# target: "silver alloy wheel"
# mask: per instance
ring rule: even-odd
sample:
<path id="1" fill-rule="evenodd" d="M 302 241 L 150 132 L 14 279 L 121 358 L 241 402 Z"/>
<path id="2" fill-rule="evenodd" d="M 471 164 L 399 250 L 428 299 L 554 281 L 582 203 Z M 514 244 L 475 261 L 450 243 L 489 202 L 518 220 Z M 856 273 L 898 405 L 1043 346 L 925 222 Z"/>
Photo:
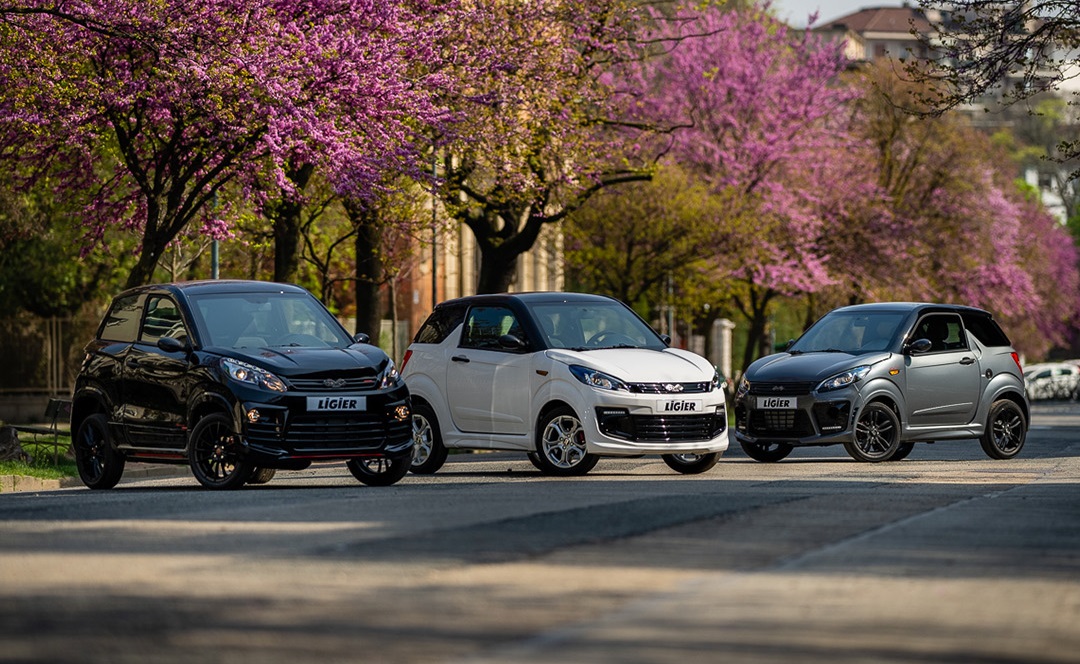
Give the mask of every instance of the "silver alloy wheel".
<path id="1" fill-rule="evenodd" d="M 558 468 L 567 469 L 573 468 L 582 462 L 585 458 L 587 453 L 584 432 L 580 421 L 576 416 L 568 415 L 561 415 L 551 419 L 545 427 L 542 436 L 542 451 L 547 460 Z"/>
<path id="2" fill-rule="evenodd" d="M 434 442 L 434 438 L 431 425 L 427 418 L 414 412 L 412 418 L 412 427 L 413 449 L 412 465 L 416 466 L 425 463 L 430 457 L 432 453 Z"/>
<path id="3" fill-rule="evenodd" d="M 696 454 L 690 453 L 685 454 L 672 454 L 671 456 L 677 460 L 682 462 L 688 464 L 694 463 L 701 459 L 703 455 Z"/>

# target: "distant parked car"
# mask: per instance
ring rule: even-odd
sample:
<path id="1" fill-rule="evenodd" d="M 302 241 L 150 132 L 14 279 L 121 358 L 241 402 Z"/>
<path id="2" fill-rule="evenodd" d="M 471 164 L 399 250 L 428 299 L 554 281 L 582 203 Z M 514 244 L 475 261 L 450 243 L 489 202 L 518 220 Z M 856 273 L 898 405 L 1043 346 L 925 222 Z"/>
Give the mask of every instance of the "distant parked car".
<path id="1" fill-rule="evenodd" d="M 120 481 L 126 461 L 187 464 L 204 487 L 226 489 L 270 481 L 277 469 L 303 469 L 316 460 L 344 460 L 355 478 L 368 485 L 390 485 L 408 473 L 412 453 L 411 412 L 407 389 L 390 358 L 361 335 L 354 339 L 314 296 L 300 287 L 273 283 L 222 280 L 145 286 L 118 294 L 90 343 L 75 385 L 72 414 L 73 446 L 81 480 L 92 489 L 109 489 Z"/>
<path id="2" fill-rule="evenodd" d="M 1024 373 L 1024 380 L 1029 400 L 1055 400 L 1075 399 L 1080 385 L 1080 367 L 1072 363 L 1063 362 L 1061 363 L 1045 363 L 1028 366 Z"/>
<path id="3" fill-rule="evenodd" d="M 760 461 L 779 461 L 796 447 L 842 444 L 853 459 L 870 462 L 903 459 L 917 442 L 978 437 L 985 454 L 996 459 L 1014 458 L 1024 445 L 1030 414 L 1018 355 L 989 312 L 969 307 L 910 303 L 878 303 L 838 308 L 822 317 L 785 351 L 756 360 L 747 370 L 736 392 L 734 435 L 748 456 Z"/>
<path id="4" fill-rule="evenodd" d="M 602 456 L 660 455 L 668 466 L 681 473 L 700 473 L 712 468 L 728 445 L 725 393 L 716 370 L 704 357 L 672 347 L 630 308 L 609 297 L 569 293 L 530 293 L 472 296 L 438 304 L 407 350 L 402 371 L 413 397 L 416 449 L 411 470 L 416 473 L 435 473 L 443 464 L 450 448 L 522 451 L 544 474 L 568 476 L 586 474 Z"/>

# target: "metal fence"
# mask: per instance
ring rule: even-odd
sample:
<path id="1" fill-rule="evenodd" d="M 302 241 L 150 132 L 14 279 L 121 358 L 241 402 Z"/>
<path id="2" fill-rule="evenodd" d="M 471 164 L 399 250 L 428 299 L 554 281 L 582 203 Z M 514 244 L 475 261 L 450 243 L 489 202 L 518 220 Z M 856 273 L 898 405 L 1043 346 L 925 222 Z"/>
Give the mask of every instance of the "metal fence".
<path id="1" fill-rule="evenodd" d="M 0 373 L 0 394 L 32 394 L 65 395 L 70 393 L 83 356 L 83 348 L 93 335 L 98 319 L 89 317 L 49 318 L 22 315 L 0 320 L 0 359 L 2 366 Z"/>

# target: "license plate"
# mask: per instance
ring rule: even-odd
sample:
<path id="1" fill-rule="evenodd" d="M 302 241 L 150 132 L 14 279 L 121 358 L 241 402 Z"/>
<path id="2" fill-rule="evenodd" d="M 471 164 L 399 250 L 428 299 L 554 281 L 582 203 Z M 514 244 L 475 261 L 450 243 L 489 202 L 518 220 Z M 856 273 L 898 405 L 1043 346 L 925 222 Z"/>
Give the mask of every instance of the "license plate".
<path id="1" fill-rule="evenodd" d="M 703 400 L 681 399 L 659 400 L 657 410 L 658 412 L 668 414 L 677 414 L 699 413 L 703 412 Z"/>
<path id="2" fill-rule="evenodd" d="M 334 395 L 336 396 L 307 397 L 307 411 L 362 411 L 366 410 L 366 396 Z"/>
<path id="3" fill-rule="evenodd" d="M 796 409 L 796 397 L 757 397 L 757 409 Z"/>

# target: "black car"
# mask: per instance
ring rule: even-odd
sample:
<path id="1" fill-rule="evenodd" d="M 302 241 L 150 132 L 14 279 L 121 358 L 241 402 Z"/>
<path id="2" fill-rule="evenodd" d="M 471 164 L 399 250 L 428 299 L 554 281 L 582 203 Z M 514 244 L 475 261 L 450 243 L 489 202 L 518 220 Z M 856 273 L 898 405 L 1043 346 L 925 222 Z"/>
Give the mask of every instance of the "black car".
<path id="1" fill-rule="evenodd" d="M 119 483 L 126 461 L 189 464 L 196 479 L 207 488 L 225 489 L 269 481 L 277 469 L 300 470 L 317 460 L 345 460 L 351 473 L 363 484 L 385 486 L 400 480 L 409 470 L 413 448 L 409 393 L 392 360 L 361 333 L 354 338 L 310 292 L 293 285 L 248 281 L 217 280 L 144 286 L 125 291 L 115 298 L 87 350 L 75 387 L 71 420 L 74 452 L 81 479 L 91 489 L 108 489 Z"/>

